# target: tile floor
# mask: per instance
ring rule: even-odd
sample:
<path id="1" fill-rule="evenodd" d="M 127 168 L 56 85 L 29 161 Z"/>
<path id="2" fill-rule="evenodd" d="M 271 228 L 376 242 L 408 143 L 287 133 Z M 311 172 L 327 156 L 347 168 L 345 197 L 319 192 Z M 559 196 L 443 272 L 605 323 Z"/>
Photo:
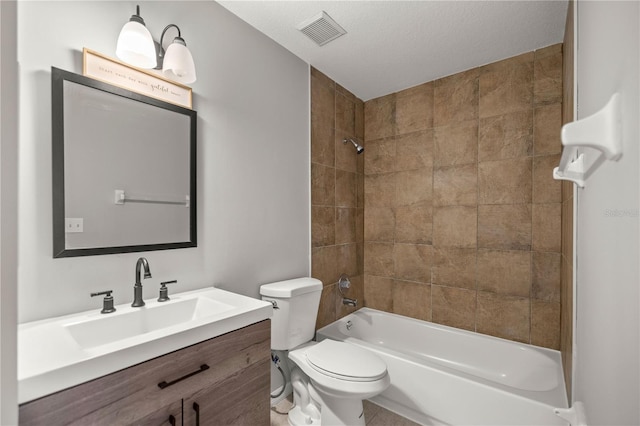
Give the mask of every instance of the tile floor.
<path id="1" fill-rule="evenodd" d="M 368 401 L 364 401 L 365 421 L 367 426 L 419 426 L 419 424 L 409 420 Z M 292 405 L 292 394 L 288 398 L 282 401 L 275 406 L 271 408 L 271 426 L 288 426 L 287 414 Z"/>

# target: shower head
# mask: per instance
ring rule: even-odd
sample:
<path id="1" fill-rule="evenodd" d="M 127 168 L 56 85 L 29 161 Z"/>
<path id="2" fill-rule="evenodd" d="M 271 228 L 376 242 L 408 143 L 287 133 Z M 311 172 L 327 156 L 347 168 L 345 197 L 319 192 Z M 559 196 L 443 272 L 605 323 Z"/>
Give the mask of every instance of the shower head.
<path id="1" fill-rule="evenodd" d="M 348 144 L 346 143 L 351 142 L 354 146 L 356 148 L 357 154 L 361 154 L 364 150 L 364 147 L 363 147 L 357 143 L 357 141 L 353 138 L 347 138 L 343 139 L 343 144 Z"/>

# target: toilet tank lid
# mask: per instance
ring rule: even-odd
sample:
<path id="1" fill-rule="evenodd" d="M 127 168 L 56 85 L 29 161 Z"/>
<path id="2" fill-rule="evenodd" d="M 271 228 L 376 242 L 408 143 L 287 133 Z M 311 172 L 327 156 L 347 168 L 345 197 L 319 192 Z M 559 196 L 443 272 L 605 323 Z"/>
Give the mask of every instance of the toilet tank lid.
<path id="1" fill-rule="evenodd" d="M 321 291 L 323 287 L 322 282 L 317 279 L 308 277 L 294 279 L 265 284 L 260 287 L 260 294 L 264 296 L 280 298 L 288 298 L 312 292 Z"/>

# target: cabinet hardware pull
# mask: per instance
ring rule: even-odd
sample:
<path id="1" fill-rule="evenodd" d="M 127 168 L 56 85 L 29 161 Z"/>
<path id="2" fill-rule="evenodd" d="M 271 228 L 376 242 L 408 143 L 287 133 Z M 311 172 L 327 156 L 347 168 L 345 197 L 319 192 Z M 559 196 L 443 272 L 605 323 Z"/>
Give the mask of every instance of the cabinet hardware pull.
<path id="1" fill-rule="evenodd" d="M 171 426 L 176 426 L 176 420 L 174 416 L 172 415 L 170 415 L 169 418 L 169 422 Z"/>
<path id="2" fill-rule="evenodd" d="M 163 381 L 157 384 L 160 389 L 163 389 L 179 382 L 197 374 L 207 370 L 210 368 L 207 364 L 202 364 L 199 369 L 193 372 L 187 374 L 181 377 L 170 382 Z"/>
<path id="3" fill-rule="evenodd" d="M 193 408 L 195 412 L 196 417 L 195 418 L 196 422 L 196 426 L 199 426 L 200 424 L 200 413 L 199 408 L 200 410 L 199 404 L 198 404 L 194 402 L 193 404 Z"/>

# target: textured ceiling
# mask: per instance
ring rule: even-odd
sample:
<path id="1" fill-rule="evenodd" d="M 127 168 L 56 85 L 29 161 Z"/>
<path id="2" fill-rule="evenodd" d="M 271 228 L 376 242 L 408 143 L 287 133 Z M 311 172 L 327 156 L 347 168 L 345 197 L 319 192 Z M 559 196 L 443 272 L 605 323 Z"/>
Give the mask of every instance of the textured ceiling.
<path id="1" fill-rule="evenodd" d="M 221 5 L 299 57 L 324 73 L 365 101 L 422 83 L 562 41 L 568 1 L 524 1 L 218 1 Z M 348 33 L 321 47 L 317 45 L 296 29 L 297 25 L 325 10 Z"/>

